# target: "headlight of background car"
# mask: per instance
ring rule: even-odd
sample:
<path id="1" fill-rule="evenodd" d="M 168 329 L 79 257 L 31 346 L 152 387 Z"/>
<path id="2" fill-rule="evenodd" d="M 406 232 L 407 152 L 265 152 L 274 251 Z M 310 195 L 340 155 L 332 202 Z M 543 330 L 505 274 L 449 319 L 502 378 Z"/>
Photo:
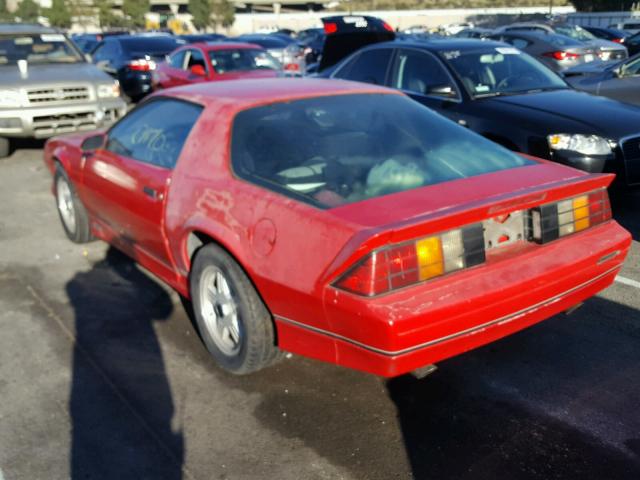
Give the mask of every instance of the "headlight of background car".
<path id="1" fill-rule="evenodd" d="M 606 155 L 612 153 L 612 148 L 608 140 L 596 135 L 572 134 L 552 134 L 547 137 L 548 143 L 551 150 L 567 150 L 572 151 L 586 155 Z"/>
<path id="2" fill-rule="evenodd" d="M 99 98 L 115 98 L 120 96 L 120 91 L 119 82 L 108 84 L 98 85 L 97 90 L 97 94 Z"/>
<path id="3" fill-rule="evenodd" d="M 7 89 L 0 89 L 0 108 L 13 108 L 22 106 L 24 103 L 24 98 L 23 94 L 19 90 Z"/>

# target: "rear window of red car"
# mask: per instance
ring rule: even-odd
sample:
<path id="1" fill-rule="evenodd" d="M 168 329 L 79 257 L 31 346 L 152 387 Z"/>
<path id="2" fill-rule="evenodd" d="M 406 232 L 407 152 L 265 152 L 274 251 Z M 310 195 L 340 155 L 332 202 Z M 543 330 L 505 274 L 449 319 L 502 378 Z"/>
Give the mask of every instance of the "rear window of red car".
<path id="1" fill-rule="evenodd" d="M 233 171 L 240 177 L 264 187 L 322 208 L 328 208 L 434 184 L 527 165 L 534 163 L 448 120 L 404 96 L 388 94 L 357 94 L 329 96 L 271 104 L 242 111 L 234 118 L 231 154 Z"/>

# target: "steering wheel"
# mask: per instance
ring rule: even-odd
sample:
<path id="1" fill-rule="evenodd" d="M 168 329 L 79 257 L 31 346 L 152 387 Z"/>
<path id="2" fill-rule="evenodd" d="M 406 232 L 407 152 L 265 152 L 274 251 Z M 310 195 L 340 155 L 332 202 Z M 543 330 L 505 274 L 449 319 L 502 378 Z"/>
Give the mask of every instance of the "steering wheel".
<path id="1" fill-rule="evenodd" d="M 504 78 L 496 85 L 496 90 L 499 91 L 505 88 L 512 87 L 527 80 L 531 82 L 535 85 L 536 81 L 535 76 L 529 73 L 525 73 L 523 74 L 515 75 L 511 75 Z"/>

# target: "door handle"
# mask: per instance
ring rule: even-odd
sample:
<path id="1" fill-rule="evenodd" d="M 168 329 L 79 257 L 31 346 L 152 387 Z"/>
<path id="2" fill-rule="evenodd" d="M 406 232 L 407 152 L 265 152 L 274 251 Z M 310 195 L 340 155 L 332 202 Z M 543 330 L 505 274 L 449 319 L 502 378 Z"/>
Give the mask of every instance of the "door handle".
<path id="1" fill-rule="evenodd" d="M 144 194 L 151 198 L 155 200 L 162 200 L 163 198 L 163 194 L 152 188 L 144 185 L 143 190 Z"/>

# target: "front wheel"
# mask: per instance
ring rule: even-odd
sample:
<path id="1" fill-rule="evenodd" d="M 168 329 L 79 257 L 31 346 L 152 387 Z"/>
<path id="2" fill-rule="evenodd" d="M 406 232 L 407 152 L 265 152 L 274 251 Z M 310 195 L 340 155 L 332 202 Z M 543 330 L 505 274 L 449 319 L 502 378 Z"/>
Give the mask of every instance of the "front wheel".
<path id="1" fill-rule="evenodd" d="M 63 228 L 68 238 L 75 243 L 85 243 L 93 239 L 90 230 L 88 213 L 75 191 L 65 171 L 59 166 L 56 170 L 54 181 L 55 185 L 55 189 L 56 205 Z"/>
<path id="2" fill-rule="evenodd" d="M 198 251 L 193 262 L 190 278 L 190 290 L 194 314 L 203 342 L 213 357 L 222 368 L 234 374 L 246 374 L 257 371 L 271 364 L 281 356 L 280 350 L 275 345 L 275 330 L 271 315 L 245 273 L 230 255 L 220 247 L 214 244 L 207 244 Z"/>

